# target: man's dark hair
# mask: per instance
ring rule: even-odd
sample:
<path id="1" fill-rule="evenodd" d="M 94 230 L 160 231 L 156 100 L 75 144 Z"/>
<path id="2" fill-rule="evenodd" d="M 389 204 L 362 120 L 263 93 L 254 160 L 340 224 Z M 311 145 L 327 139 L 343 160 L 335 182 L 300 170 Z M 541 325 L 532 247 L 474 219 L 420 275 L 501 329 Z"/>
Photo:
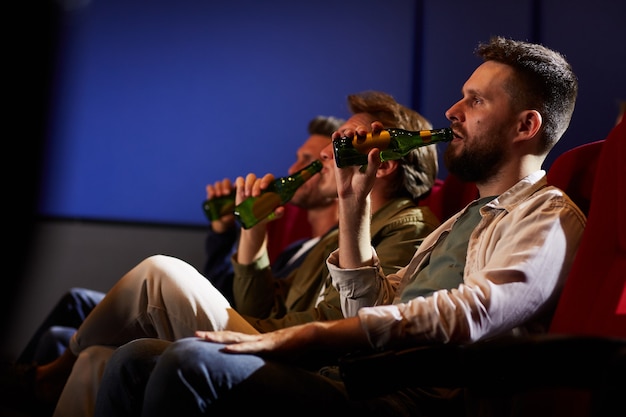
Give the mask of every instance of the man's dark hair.
<path id="1" fill-rule="evenodd" d="M 330 116 L 320 116 L 322 115 L 316 117 L 309 122 L 308 129 L 308 133 L 311 135 L 317 134 L 318 135 L 328 136 L 330 138 L 334 132 L 338 130 L 340 126 L 344 124 L 345 120 L 338 118 Z"/>

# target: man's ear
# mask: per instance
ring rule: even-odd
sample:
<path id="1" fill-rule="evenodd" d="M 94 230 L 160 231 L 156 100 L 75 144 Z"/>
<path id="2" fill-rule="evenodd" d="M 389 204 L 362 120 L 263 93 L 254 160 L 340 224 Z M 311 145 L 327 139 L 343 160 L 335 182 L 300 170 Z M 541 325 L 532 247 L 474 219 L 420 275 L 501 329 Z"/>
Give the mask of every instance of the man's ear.
<path id="1" fill-rule="evenodd" d="M 376 175 L 377 178 L 385 177 L 390 175 L 395 172 L 398 168 L 400 163 L 396 160 L 389 160 L 387 161 L 383 161 L 379 166 Z"/>
<path id="2" fill-rule="evenodd" d="M 517 125 L 518 132 L 518 140 L 528 140 L 536 137 L 540 131 L 542 124 L 542 117 L 540 113 L 536 110 L 526 110 L 521 112 L 519 116 L 519 121 Z"/>

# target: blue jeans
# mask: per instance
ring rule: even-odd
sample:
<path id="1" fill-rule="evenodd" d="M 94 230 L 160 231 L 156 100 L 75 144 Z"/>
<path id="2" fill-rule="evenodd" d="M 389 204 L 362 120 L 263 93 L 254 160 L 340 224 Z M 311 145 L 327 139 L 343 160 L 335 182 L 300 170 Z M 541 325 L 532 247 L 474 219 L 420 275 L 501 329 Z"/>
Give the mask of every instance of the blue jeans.
<path id="1" fill-rule="evenodd" d="M 155 339 L 139 339 L 118 348 L 108 362 L 103 375 L 96 403 L 96 417 L 145 416 L 171 416 L 234 415 L 250 411 L 250 404 L 254 404 L 254 410 L 271 412 L 275 416 L 285 413 L 302 415 L 301 408 L 329 415 L 325 403 L 345 403 L 346 396 L 342 384 L 312 372 L 276 362 L 267 361 L 256 355 L 235 355 L 220 352 L 222 345 L 207 342 L 194 338 L 186 338 L 172 343 Z"/>
<path id="2" fill-rule="evenodd" d="M 43 365 L 53 360 L 64 352 L 69 344 L 69 340 L 87 316 L 104 297 L 104 293 L 83 288 L 72 288 L 64 294 L 38 328 L 17 360 L 18 363 L 25 363 L 36 362 Z"/>
<path id="3" fill-rule="evenodd" d="M 117 349 L 108 361 L 103 374 L 95 406 L 95 416 L 109 417 L 120 416 L 139 416 L 143 407 L 143 399 L 146 385 L 158 358 L 173 342 L 154 338 L 147 339 L 137 339 L 130 342 Z"/>
<path id="4" fill-rule="evenodd" d="M 281 361 L 273 361 L 256 355 L 222 353 L 221 346 L 192 337 L 171 342 L 154 339 L 139 339 L 118 348 L 107 363 L 98 394 L 95 417 L 148 416 L 231 416 L 247 413 L 252 409 L 260 414 L 265 412 L 275 416 L 348 416 L 463 415 L 446 409 L 451 405 L 425 390 L 409 390 L 360 402 L 350 401 L 340 380 Z"/>

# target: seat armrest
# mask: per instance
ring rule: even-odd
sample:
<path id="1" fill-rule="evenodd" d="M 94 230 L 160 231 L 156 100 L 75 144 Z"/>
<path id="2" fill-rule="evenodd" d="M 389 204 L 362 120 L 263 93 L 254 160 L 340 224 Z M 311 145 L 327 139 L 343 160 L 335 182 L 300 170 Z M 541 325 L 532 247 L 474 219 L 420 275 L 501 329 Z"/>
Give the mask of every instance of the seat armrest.
<path id="1" fill-rule="evenodd" d="M 626 386 L 626 340 L 589 336 L 545 335 L 509 336 L 462 345 L 449 344 L 344 356 L 339 361 L 340 372 L 351 398 L 365 398 L 385 394 L 403 387 L 424 387 L 473 388 L 508 391 L 532 387 L 566 387 L 595 389 L 601 386 Z"/>

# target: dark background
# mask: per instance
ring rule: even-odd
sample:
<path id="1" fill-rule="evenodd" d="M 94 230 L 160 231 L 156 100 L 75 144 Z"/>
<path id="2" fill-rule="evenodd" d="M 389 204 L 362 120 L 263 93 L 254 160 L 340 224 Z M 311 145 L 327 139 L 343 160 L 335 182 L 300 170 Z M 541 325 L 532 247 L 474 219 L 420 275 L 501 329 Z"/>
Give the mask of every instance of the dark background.
<path id="1" fill-rule="evenodd" d="M 16 91 L 9 115 L 7 166 L 12 168 L 7 173 L 7 230 L 12 230 L 7 260 L 17 267 L 8 274 L 2 305 L 9 320 L 9 355 L 18 349 L 62 292 L 74 284 L 105 291 L 126 271 L 150 253 L 165 253 L 181 257 L 201 269 L 205 221 L 201 209 L 206 183 L 251 172 L 285 175 L 299 144 L 306 138 L 306 123 L 317 114 L 347 117 L 346 95 L 368 89 L 384 90 L 429 118 L 435 127 L 448 126 L 443 112 L 460 97 L 460 87 L 480 61 L 472 53 L 478 42 L 496 34 L 538 42 L 566 54 L 580 79 L 580 94 L 571 127 L 545 163 L 547 168 L 558 154 L 579 144 L 604 138 L 615 122 L 619 100 L 626 100 L 626 3 L 622 1 L 502 0 L 319 0 L 311 3 L 282 0 L 60 0 L 52 2 L 27 2 L 13 33 L 17 53 L 9 66 L 17 71 L 7 81 Z"/>

